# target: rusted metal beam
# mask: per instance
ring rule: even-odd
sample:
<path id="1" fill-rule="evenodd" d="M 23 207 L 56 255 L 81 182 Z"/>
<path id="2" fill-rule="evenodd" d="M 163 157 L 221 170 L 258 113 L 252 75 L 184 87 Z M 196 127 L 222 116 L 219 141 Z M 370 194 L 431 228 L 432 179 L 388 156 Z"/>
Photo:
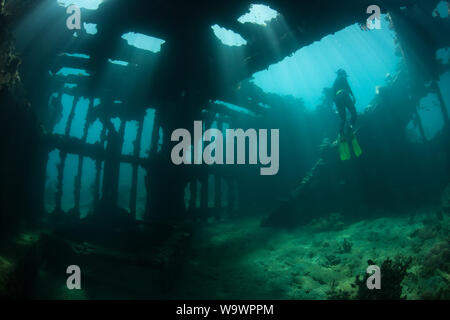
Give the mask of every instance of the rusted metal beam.
<path id="1" fill-rule="evenodd" d="M 138 169 L 139 166 L 137 164 L 133 164 L 132 181 L 132 185 L 130 195 L 130 212 L 136 219 L 136 211 L 137 191 Z M 141 147 L 140 149 L 142 137 L 143 130 L 144 120 L 143 118 L 139 121 L 137 135 L 135 140 L 134 143 L 134 156 L 135 158 L 139 158 Z"/>

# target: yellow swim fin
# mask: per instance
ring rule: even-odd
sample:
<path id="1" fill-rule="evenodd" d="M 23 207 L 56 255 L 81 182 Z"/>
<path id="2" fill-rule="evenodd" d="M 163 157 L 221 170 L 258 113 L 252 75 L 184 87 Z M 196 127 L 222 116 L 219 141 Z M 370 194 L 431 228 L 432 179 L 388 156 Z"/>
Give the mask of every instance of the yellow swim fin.
<path id="1" fill-rule="evenodd" d="M 355 135 L 353 135 L 351 141 L 354 153 L 355 153 L 356 157 L 360 157 L 362 153 L 362 150 Z"/>
<path id="2" fill-rule="evenodd" d="M 341 161 L 351 160 L 351 155 L 350 148 L 348 142 L 344 140 L 340 140 L 339 143 L 339 153 Z"/>

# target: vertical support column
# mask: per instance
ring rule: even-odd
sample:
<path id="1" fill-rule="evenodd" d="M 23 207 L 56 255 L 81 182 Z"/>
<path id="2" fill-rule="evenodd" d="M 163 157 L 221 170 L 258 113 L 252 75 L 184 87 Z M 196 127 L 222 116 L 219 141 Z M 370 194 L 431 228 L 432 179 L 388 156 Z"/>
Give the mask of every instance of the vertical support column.
<path id="1" fill-rule="evenodd" d="M 94 196 L 94 208 L 97 208 L 100 198 L 100 189 L 102 186 L 100 185 L 101 171 L 101 166 L 102 162 L 100 159 L 96 159 L 96 174 L 95 178 L 93 191 L 94 193 L 93 198 Z M 103 149 L 105 147 L 104 146 L 106 138 L 106 125 L 103 125 L 102 131 L 101 133 L 100 144 Z"/>
<path id="2" fill-rule="evenodd" d="M 118 148 L 119 152 L 117 155 L 119 157 L 121 154 L 123 146 L 124 138 L 125 129 L 126 125 L 126 121 L 122 120 L 121 119 L 120 127 L 118 133 L 119 131 L 119 136 L 120 140 Z"/>
<path id="3" fill-rule="evenodd" d="M 75 117 L 75 112 L 76 106 L 79 100 L 79 97 L 74 97 L 74 98 L 70 114 L 69 115 L 67 125 L 65 129 L 65 135 L 68 136 L 69 136 L 71 129 L 73 121 L 74 115 Z"/>
<path id="4" fill-rule="evenodd" d="M 75 177 L 74 196 L 75 204 L 74 208 L 75 212 L 80 213 L 80 209 L 81 187 L 81 179 L 82 177 L 84 157 L 82 155 L 78 155 L 78 170 L 76 178 Z M 86 142 L 87 138 L 89 123 L 88 125 L 87 120 L 83 129 L 82 142 Z M 93 98 L 91 98 L 89 104 L 86 118 L 89 119 L 89 113 L 91 110 L 93 106 Z"/>
<path id="5" fill-rule="evenodd" d="M 60 162 L 58 168 L 58 182 L 56 195 L 55 208 L 55 212 L 60 213 L 62 210 L 62 198 L 63 188 L 64 172 L 67 155 L 66 151 L 60 150 Z M 69 115 L 67 124 L 65 130 L 65 136 L 69 136 L 75 112 L 76 105 L 78 101 L 79 97 L 74 97 L 74 98 L 70 114 Z"/>
<path id="6" fill-rule="evenodd" d="M 132 181 L 132 185 L 130 195 L 130 213 L 136 218 L 137 195 L 137 190 L 138 168 L 138 163 L 134 163 L 133 166 Z M 134 156 L 137 160 L 139 158 L 140 152 L 141 141 L 142 137 L 144 120 L 143 119 L 143 118 L 139 121 L 137 135 L 135 140 L 134 143 Z"/>
<path id="7" fill-rule="evenodd" d="M 158 149 L 159 135 L 160 128 L 161 122 L 161 116 L 159 110 L 155 111 L 155 116 L 153 128 L 152 133 L 151 141 L 151 145 L 149 154 L 156 154 Z"/>
<path id="8" fill-rule="evenodd" d="M 57 190 L 55 194 L 55 212 L 59 214 L 62 210 L 62 202 L 63 182 L 64 174 L 65 162 L 67 155 L 66 153 L 61 151 L 60 154 L 60 162 L 58 166 Z"/>
<path id="9" fill-rule="evenodd" d="M 104 174 L 112 174 L 108 177 L 110 184 L 108 185 L 109 195 L 107 200 L 108 204 L 113 207 L 117 207 L 118 201 L 119 182 L 120 172 L 120 158 L 123 146 L 126 123 L 124 120 L 121 120 L 118 136 L 117 145 L 115 146 L 111 146 L 110 151 L 108 155 L 109 159 L 108 160 L 111 164 L 110 169 L 112 169 Z M 105 167 L 106 169 L 106 162 Z M 111 141 L 108 142 L 111 143 Z"/>

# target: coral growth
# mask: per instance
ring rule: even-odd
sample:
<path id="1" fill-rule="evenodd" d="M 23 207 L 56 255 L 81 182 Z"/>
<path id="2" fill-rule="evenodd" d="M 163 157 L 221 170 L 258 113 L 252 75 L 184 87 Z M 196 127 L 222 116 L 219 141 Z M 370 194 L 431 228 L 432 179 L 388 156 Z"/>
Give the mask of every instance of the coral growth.
<path id="1" fill-rule="evenodd" d="M 344 240 L 340 246 L 338 250 L 338 252 L 342 254 L 346 253 L 350 253 L 352 249 L 353 245 L 353 243 L 347 239 L 344 239 Z"/>
<path id="2" fill-rule="evenodd" d="M 326 293 L 329 300 L 350 300 L 351 298 L 351 294 L 347 291 L 342 289 L 338 289 L 337 283 L 336 281 L 332 281 L 330 288 Z"/>
<path id="3" fill-rule="evenodd" d="M 423 276 L 429 276 L 433 275 L 438 271 L 444 272 L 448 274 L 450 271 L 450 240 L 448 239 L 445 241 L 439 242 L 434 245 L 424 259 L 423 264 L 421 271 Z"/>

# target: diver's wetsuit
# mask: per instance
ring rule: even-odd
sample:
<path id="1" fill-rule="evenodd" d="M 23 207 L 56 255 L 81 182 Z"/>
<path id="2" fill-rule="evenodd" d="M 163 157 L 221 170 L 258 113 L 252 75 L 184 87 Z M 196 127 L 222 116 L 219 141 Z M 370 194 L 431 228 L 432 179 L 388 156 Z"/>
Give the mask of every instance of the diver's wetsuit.
<path id="1" fill-rule="evenodd" d="M 343 134 L 344 132 L 346 121 L 346 109 L 348 109 L 351 114 L 351 118 L 350 123 L 353 126 L 356 122 L 357 118 L 357 114 L 354 102 L 354 96 L 346 78 L 347 77 L 338 77 L 335 81 L 333 87 L 334 97 L 334 101 L 336 105 L 337 110 L 341 118 L 341 122 L 340 133 Z"/>

